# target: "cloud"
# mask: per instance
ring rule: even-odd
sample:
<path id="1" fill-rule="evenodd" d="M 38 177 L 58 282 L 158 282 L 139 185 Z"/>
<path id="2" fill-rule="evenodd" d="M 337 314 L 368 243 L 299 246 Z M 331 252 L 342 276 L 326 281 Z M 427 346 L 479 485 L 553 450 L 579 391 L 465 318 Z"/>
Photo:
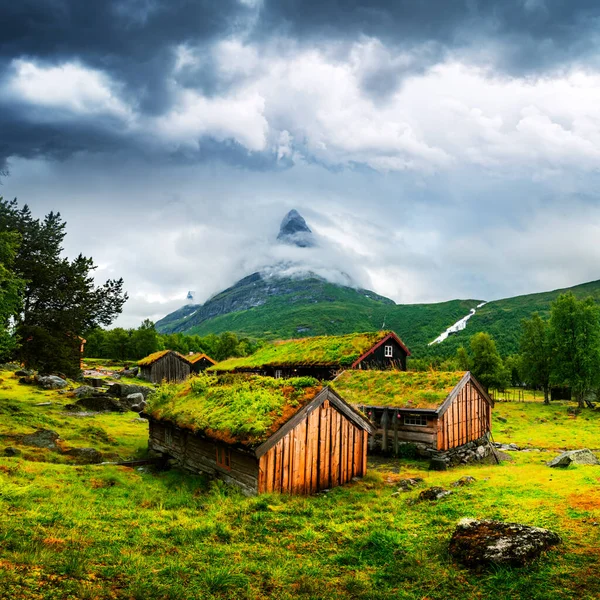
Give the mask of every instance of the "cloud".
<path id="1" fill-rule="evenodd" d="M 30 203 L 38 215 L 61 209 L 69 224 L 66 253 L 90 253 L 101 266 L 98 279 L 124 275 L 131 298 L 121 323 L 136 325 L 144 317 L 158 318 L 182 302 L 190 288 L 202 301 L 253 271 L 272 264 L 291 273 L 307 268 L 337 282 L 351 281 L 403 302 L 435 301 L 458 297 L 493 298 L 596 278 L 600 134 L 599 6 L 595 0 L 559 3 L 548 0 L 433 1 L 235 0 L 111 0 L 86 4 L 73 0 L 29 0 L 2 4 L 0 16 L 5 32 L 0 50 L 0 169 L 8 159 L 13 176 L 4 178 L 2 192 Z M 281 217 L 291 208 L 298 208 L 321 239 L 319 252 L 273 245 Z"/>

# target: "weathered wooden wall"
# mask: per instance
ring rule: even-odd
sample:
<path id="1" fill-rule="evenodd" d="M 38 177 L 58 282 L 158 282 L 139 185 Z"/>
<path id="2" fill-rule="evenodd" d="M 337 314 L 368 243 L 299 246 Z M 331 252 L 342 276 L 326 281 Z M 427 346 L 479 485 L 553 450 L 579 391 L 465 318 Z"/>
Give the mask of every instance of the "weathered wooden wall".
<path id="1" fill-rule="evenodd" d="M 491 430 L 491 407 L 484 399 L 473 384 L 469 381 L 459 392 L 449 408 L 438 421 L 437 444 L 437 449 L 441 451 L 460 446 L 468 442 L 478 439 Z"/>
<path id="2" fill-rule="evenodd" d="M 186 361 L 174 354 L 170 353 L 160 358 L 150 365 L 142 366 L 140 370 L 141 377 L 153 383 L 161 383 L 162 381 L 173 382 L 179 382 L 183 381 L 189 377 L 191 373 L 191 365 Z"/>
<path id="3" fill-rule="evenodd" d="M 214 365 L 214 364 L 205 358 L 202 358 L 193 363 L 191 368 L 194 373 L 198 373 L 202 372 L 207 368 Z"/>
<path id="4" fill-rule="evenodd" d="M 286 492 L 296 494 L 308 494 L 346 483 L 354 477 L 362 477 L 366 472 L 367 432 L 357 427 L 336 409 L 327 400 L 311 412 L 292 430 L 260 458 L 258 488 L 259 492 Z"/>
<path id="5" fill-rule="evenodd" d="M 404 425 L 404 416 L 416 413 L 393 408 L 367 407 L 360 407 L 363 413 L 367 415 L 375 427 L 375 433 L 369 437 L 369 447 L 371 451 L 379 450 L 386 453 L 398 454 L 399 445 L 403 443 L 418 443 L 434 449 L 436 448 L 437 420 L 437 415 L 427 415 L 427 426 Z"/>
<path id="6" fill-rule="evenodd" d="M 217 451 L 218 443 L 200 438 L 190 431 L 151 420 L 149 427 L 149 447 L 153 450 L 167 454 L 179 461 L 183 467 L 198 473 L 205 473 L 241 487 L 246 494 L 256 494 L 258 490 L 258 460 L 250 454 L 228 447 L 231 451 L 231 470 L 217 464 Z"/>
<path id="7" fill-rule="evenodd" d="M 391 369 L 406 370 L 406 366 L 407 356 L 406 352 L 394 339 L 390 339 L 376 349 L 359 363 L 355 368 L 362 369 L 384 370 Z M 393 357 L 385 357 L 385 346 L 389 345 L 393 346 Z"/>

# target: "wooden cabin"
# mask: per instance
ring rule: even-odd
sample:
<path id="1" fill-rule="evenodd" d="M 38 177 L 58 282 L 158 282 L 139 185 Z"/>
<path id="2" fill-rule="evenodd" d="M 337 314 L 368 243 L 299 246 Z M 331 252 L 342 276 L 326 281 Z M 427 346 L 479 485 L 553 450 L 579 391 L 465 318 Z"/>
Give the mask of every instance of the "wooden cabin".
<path id="1" fill-rule="evenodd" d="M 310 376 L 322 380 L 331 380 L 343 369 L 373 369 L 384 370 L 389 369 L 406 370 L 406 358 L 411 354 L 402 341 L 393 331 L 383 331 L 334 336 L 321 336 L 280 341 L 265 345 L 252 355 L 245 357 L 229 359 L 209 368 L 210 372 L 224 373 L 229 372 L 248 372 L 278 378 L 285 378 L 299 376 Z"/>
<path id="2" fill-rule="evenodd" d="M 179 382 L 183 381 L 189 377 L 192 371 L 192 367 L 189 361 L 182 355 L 177 352 L 170 350 L 163 350 L 149 355 L 137 363 L 140 369 L 140 377 L 153 383 L 160 383 L 164 381 L 171 382 Z"/>
<path id="3" fill-rule="evenodd" d="M 491 411 L 494 405 L 493 401 L 481 385 L 470 372 L 405 372 L 345 371 L 333 381 L 333 388 L 369 417 L 376 430 L 369 442 L 370 450 L 398 455 L 402 453 L 401 444 L 413 444 L 425 457 L 459 457 L 462 461 L 465 448 L 473 449 L 483 445 L 487 456 L 489 447 L 488 437 L 491 430 Z"/>
<path id="4" fill-rule="evenodd" d="M 206 368 L 216 365 L 216 361 L 211 358 L 207 355 L 203 353 L 192 353 L 186 357 L 188 361 L 192 367 L 192 373 L 198 373 L 203 372 Z"/>
<path id="5" fill-rule="evenodd" d="M 296 494 L 309 494 L 343 484 L 366 473 L 367 437 L 372 428 L 368 420 L 359 411 L 348 404 L 333 390 L 307 378 L 294 378 L 275 383 L 272 379 L 253 375 L 236 375 L 216 383 L 206 379 L 198 391 L 195 378 L 186 384 L 189 390 L 175 394 L 174 399 L 152 398 L 146 411 L 149 422 L 149 448 L 176 459 L 182 467 L 194 472 L 205 473 L 241 487 L 245 494 L 276 492 Z"/>

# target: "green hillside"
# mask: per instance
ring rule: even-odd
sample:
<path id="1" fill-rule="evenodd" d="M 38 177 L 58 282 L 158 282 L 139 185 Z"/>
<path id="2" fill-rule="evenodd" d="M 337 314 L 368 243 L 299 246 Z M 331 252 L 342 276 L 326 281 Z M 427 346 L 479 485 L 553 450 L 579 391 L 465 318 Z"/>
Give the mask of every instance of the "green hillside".
<path id="1" fill-rule="evenodd" d="M 460 345 L 466 345 L 473 334 L 483 331 L 493 336 L 500 351 L 504 356 L 518 351 L 521 332 L 521 320 L 527 318 L 537 311 L 545 318 L 549 317 L 551 303 L 562 293 L 571 292 L 580 299 L 592 296 L 596 302 L 600 303 L 600 281 L 594 281 L 572 287 L 546 292 L 513 297 L 490 302 L 478 310 L 469 321 L 466 329 L 451 336 L 441 344 L 427 348 L 426 354 L 442 354 L 446 356 L 454 353 Z"/>
<path id="2" fill-rule="evenodd" d="M 393 301 L 366 290 L 359 290 L 329 283 L 317 278 L 298 280 L 287 279 L 268 284 L 279 292 L 268 294 L 263 288 L 247 290 L 243 297 L 240 288 L 249 286 L 242 284 L 245 280 L 207 302 L 203 307 L 187 306 L 157 322 L 157 329 L 164 333 L 178 331 L 190 334 L 204 335 L 229 331 L 256 338 L 282 339 L 320 335 L 332 335 L 388 329 L 396 331 L 412 351 L 422 349 L 441 332 L 466 314 L 478 304 L 478 300 L 458 300 L 434 304 L 396 305 Z M 258 306 L 236 310 L 229 296 L 252 298 L 253 302 L 262 302 Z M 198 322 L 201 311 L 213 310 L 217 301 L 233 311 L 206 318 Z"/>
<path id="3" fill-rule="evenodd" d="M 437 355 L 450 356 L 476 332 L 485 331 L 493 336 L 501 353 L 507 355 L 518 351 L 522 320 L 538 310 L 543 316 L 549 315 L 551 302 L 562 292 L 571 291 L 579 298 L 591 296 L 600 303 L 600 280 L 569 288 L 493 301 L 480 308 L 469 321 L 466 329 L 433 346 L 428 344 L 479 304 L 481 300 L 454 300 L 442 303 L 397 305 L 391 300 L 372 292 L 329 283 L 317 277 L 302 279 L 266 278 L 253 274 L 212 298 L 203 305 L 188 305 L 167 316 L 156 324 L 162 333 L 178 332 L 203 335 L 228 331 L 255 338 L 282 339 L 323 335 L 337 335 L 386 329 L 395 331 L 408 346 L 414 357 Z"/>

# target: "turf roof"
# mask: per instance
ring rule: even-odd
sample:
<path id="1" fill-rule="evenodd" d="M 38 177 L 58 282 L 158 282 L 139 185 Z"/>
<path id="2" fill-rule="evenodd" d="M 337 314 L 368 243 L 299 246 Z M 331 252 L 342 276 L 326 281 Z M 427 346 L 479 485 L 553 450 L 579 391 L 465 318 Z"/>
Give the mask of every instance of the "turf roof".
<path id="1" fill-rule="evenodd" d="M 267 367 L 318 366 L 349 366 L 377 343 L 392 332 L 386 331 L 381 331 L 334 336 L 320 336 L 280 341 L 265 345 L 252 355 L 245 357 L 228 359 L 208 369 L 217 372 Z"/>
<path id="2" fill-rule="evenodd" d="M 217 362 L 207 355 L 203 353 L 197 353 L 187 356 L 186 359 L 192 364 L 194 364 L 203 358 L 207 359 L 210 362 L 214 365 Z"/>
<path id="3" fill-rule="evenodd" d="M 164 350 L 155 352 L 138 361 L 138 366 L 146 366 L 151 364 L 157 360 L 161 358 L 170 352 L 170 350 Z"/>
<path id="4" fill-rule="evenodd" d="M 451 392 L 464 376 L 466 372 L 444 372 L 430 371 L 424 372 L 396 371 L 351 370 L 343 372 L 336 378 L 331 387 L 337 391 L 349 403 L 355 405 L 389 407 L 407 409 L 423 409 L 434 410 L 440 407 Z"/>
<path id="5" fill-rule="evenodd" d="M 317 395 L 322 388 L 318 381 L 309 377 L 292 378 L 283 380 L 253 375 L 226 375 L 219 377 L 202 374 L 178 385 L 163 385 L 150 397 L 146 412 L 155 418 L 227 443 L 251 447 L 256 447 L 268 439 L 297 412 Z"/>

